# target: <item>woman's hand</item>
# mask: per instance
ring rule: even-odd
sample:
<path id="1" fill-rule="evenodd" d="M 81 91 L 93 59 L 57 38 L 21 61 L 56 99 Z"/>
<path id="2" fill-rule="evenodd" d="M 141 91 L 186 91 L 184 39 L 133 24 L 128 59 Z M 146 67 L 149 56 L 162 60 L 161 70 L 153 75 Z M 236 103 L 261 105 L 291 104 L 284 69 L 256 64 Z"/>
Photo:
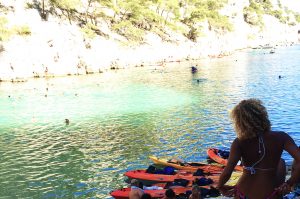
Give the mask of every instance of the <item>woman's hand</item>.
<path id="1" fill-rule="evenodd" d="M 233 186 L 224 185 L 221 187 L 217 187 L 217 188 L 221 193 L 223 196 L 229 197 L 233 197 L 235 192 L 235 187 Z"/>
<path id="2" fill-rule="evenodd" d="M 285 182 L 286 183 L 281 184 L 280 186 L 275 189 L 277 194 L 280 195 L 285 195 L 290 192 L 291 192 L 291 186 L 289 184 Z"/>

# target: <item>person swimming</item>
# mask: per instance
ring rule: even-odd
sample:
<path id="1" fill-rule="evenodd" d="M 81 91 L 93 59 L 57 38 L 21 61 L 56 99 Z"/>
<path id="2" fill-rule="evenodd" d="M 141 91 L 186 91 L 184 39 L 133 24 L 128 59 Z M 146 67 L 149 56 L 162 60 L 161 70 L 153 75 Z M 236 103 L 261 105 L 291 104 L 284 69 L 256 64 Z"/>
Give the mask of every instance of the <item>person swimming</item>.
<path id="1" fill-rule="evenodd" d="M 194 66 L 191 67 L 191 72 L 194 73 L 196 73 L 198 70 L 196 66 L 198 65 Z"/>
<path id="2" fill-rule="evenodd" d="M 220 176 L 219 182 L 217 187 L 224 196 L 234 196 L 239 199 L 245 199 L 249 198 L 254 199 L 260 199 L 279 198 L 280 195 L 288 191 L 289 187 L 295 184 L 300 175 L 300 151 L 292 138 L 286 133 L 278 131 L 271 131 L 271 124 L 268 118 L 267 110 L 259 99 L 249 99 L 247 100 L 242 100 L 239 104 L 235 106 L 231 113 L 237 137 L 232 143 L 229 156 L 228 163 L 224 170 Z M 281 159 L 281 155 L 284 149 L 295 159 L 297 163 L 295 166 L 296 172 L 285 183 L 285 163 Z M 239 160 L 242 160 L 244 167 L 243 173 L 235 187 L 224 185 L 229 180 L 232 173 Z"/>

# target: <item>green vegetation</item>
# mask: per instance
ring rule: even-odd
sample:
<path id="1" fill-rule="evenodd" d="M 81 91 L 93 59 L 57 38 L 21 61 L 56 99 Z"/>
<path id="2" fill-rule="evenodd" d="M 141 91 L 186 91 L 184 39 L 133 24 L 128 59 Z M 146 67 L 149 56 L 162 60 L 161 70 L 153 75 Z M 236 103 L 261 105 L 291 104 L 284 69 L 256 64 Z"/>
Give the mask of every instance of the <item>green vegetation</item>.
<path id="1" fill-rule="evenodd" d="M 208 21 L 210 25 L 210 26 L 215 27 L 220 29 L 220 28 L 224 30 L 233 31 L 233 25 L 229 22 L 228 17 L 220 15 L 219 13 L 215 11 L 216 12 L 210 12 L 208 16 L 207 17 Z"/>
<path id="2" fill-rule="evenodd" d="M 79 0 L 50 0 L 51 4 L 56 8 L 57 8 L 61 11 L 62 15 L 64 15 L 69 21 L 71 25 L 75 12 L 76 13 L 78 8 L 79 10 L 81 6 L 82 7 L 81 1 Z M 42 0 L 42 6 L 43 4 L 45 0 Z"/>
<path id="3" fill-rule="evenodd" d="M 291 25 L 295 25 L 295 23 L 294 22 L 290 22 L 289 14 L 293 13 L 292 11 L 285 7 L 283 10 L 280 0 L 277 1 L 279 9 L 274 9 L 270 0 L 250 0 L 250 4 L 249 7 L 244 8 L 244 17 L 246 22 L 250 24 L 262 27 L 264 26 L 263 22 L 262 17 L 263 14 L 267 14 L 275 17 L 282 23 Z M 295 15 L 296 20 L 297 20 L 297 16 Z"/>
<path id="4" fill-rule="evenodd" d="M 298 13 L 294 13 L 295 19 L 299 24 L 300 22 L 300 14 Z"/>
<path id="5" fill-rule="evenodd" d="M 201 33 L 201 22 L 207 21 L 212 29 L 226 31 L 230 31 L 234 29 L 226 16 L 220 15 L 218 11 L 228 0 L 138 0 L 89 0 L 85 1 L 79 0 L 34 0 L 26 5 L 28 9 L 37 9 L 42 19 L 47 20 L 49 14 L 64 18 L 68 20 L 70 24 L 78 24 L 86 37 L 93 38 L 97 34 L 102 34 L 101 29 L 98 25 L 100 21 L 105 21 L 113 30 L 122 35 L 129 41 L 139 42 L 143 42 L 143 38 L 147 31 L 155 32 L 163 39 L 168 39 L 168 35 L 166 30 L 170 29 L 184 34 L 190 39 L 195 40 Z"/>
<path id="6" fill-rule="evenodd" d="M 228 2 L 224 0 L 217 1 L 211 0 L 204 0 L 202 1 L 194 1 L 196 2 L 193 6 L 189 6 L 192 8 L 189 15 L 185 16 L 182 22 L 190 27 L 190 31 L 188 32 L 187 37 L 192 40 L 195 41 L 198 36 L 200 36 L 201 32 L 201 23 L 207 21 L 208 22 L 211 29 L 213 28 L 216 29 L 220 29 L 224 31 L 231 31 L 233 30 L 233 26 L 229 21 L 228 17 L 226 16 L 221 15 L 218 11 L 219 9 L 223 7 L 223 5 Z"/>
<path id="7" fill-rule="evenodd" d="M 264 25 L 262 17 L 262 10 L 256 5 L 258 4 L 252 3 L 249 7 L 245 7 L 244 10 L 244 18 L 245 22 L 246 22 L 252 25 L 259 26 L 262 28 Z"/>
<path id="8" fill-rule="evenodd" d="M 142 41 L 143 39 L 144 31 L 135 26 L 129 21 L 122 21 L 113 25 L 113 29 L 117 31 L 120 34 L 124 36 L 128 39 L 132 39 L 134 41 Z"/>
<path id="9" fill-rule="evenodd" d="M 5 41 L 9 39 L 12 35 L 16 35 L 15 34 L 24 36 L 32 34 L 31 33 L 30 29 L 27 25 L 21 26 L 14 26 L 13 28 L 9 28 L 8 25 L 8 21 L 5 17 L 1 17 L 0 15 L 0 41 Z"/>
<path id="10" fill-rule="evenodd" d="M 98 28 L 94 25 L 90 23 L 89 23 L 87 24 L 81 28 L 81 30 L 87 38 L 92 39 L 96 37 L 97 35 L 94 30 Z"/>
<path id="11" fill-rule="evenodd" d="M 208 26 L 211 31 L 224 32 L 233 31 L 234 28 L 230 21 L 229 17 L 223 15 L 219 12 L 227 2 L 227 0 L 83 0 L 34 0 L 26 5 L 26 9 L 36 9 L 39 13 L 42 19 L 47 21 L 49 15 L 53 15 L 68 20 L 70 24 L 75 24 L 79 26 L 86 37 L 91 39 L 99 35 L 109 37 L 101 31 L 101 24 L 106 23 L 108 27 L 112 30 L 125 37 L 129 42 L 138 43 L 142 43 L 146 32 L 153 32 L 157 34 L 164 40 L 170 40 L 169 30 L 175 31 L 183 34 L 192 41 L 196 41 L 203 33 L 203 28 Z M 280 0 L 278 0 L 279 9 L 274 9 L 270 0 L 250 0 L 250 6 L 244 8 L 244 20 L 248 23 L 263 28 L 263 14 L 268 14 L 277 18 L 280 22 L 294 25 L 294 22 L 289 20 L 290 11 L 283 9 Z M 6 39 L 12 34 L 27 35 L 31 33 L 29 27 L 24 26 L 9 30 L 5 28 L 6 22 L 0 18 L 0 39 Z M 300 15 L 295 15 L 295 19 L 300 23 Z"/>
<path id="12" fill-rule="evenodd" d="M 6 18 L 4 17 L 0 17 L 0 41 L 4 41 L 8 39 L 10 38 L 8 37 L 10 37 L 12 33 L 11 32 L 7 27 L 7 22 L 8 22 Z"/>
<path id="13" fill-rule="evenodd" d="M 31 30 L 30 30 L 29 26 L 25 25 L 21 26 L 17 26 L 13 27 L 13 32 L 16 34 L 23 36 L 29 35 L 31 34 Z"/>
<path id="14" fill-rule="evenodd" d="M 262 28 L 263 28 L 264 24 L 262 16 L 264 13 L 268 12 L 272 9 L 272 5 L 269 0 L 259 2 L 261 1 L 259 0 L 258 2 L 254 0 L 250 0 L 250 4 L 249 7 L 245 7 L 244 10 L 244 20 L 248 23 L 252 25 L 258 26 Z"/>
<path id="15" fill-rule="evenodd" d="M 289 20 L 287 16 L 283 16 L 283 11 L 279 10 L 273 10 L 268 13 L 269 14 L 277 18 L 280 22 L 285 24 L 285 22 L 286 24 Z"/>

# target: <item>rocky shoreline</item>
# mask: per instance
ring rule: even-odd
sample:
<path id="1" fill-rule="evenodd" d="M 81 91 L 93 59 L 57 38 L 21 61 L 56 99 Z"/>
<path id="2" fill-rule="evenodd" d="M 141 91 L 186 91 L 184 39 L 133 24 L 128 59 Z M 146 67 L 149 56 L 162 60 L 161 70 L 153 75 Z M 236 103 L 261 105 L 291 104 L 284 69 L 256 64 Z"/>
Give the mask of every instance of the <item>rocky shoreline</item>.
<path id="1" fill-rule="evenodd" d="M 1 61 L 0 66 L 0 82 L 23 82 L 33 78 L 48 78 L 75 75 L 85 75 L 105 72 L 109 70 L 113 70 L 124 69 L 134 67 L 163 66 L 169 63 L 186 61 L 195 62 L 201 59 L 208 59 L 221 58 L 230 55 L 239 50 L 254 48 L 272 48 L 278 46 L 287 46 L 295 44 L 297 41 L 288 41 L 269 44 L 271 43 L 262 42 L 255 45 L 240 46 L 239 48 L 228 49 L 211 47 L 205 49 L 201 43 L 197 44 L 186 43 L 182 45 L 174 44 L 162 44 L 158 46 L 140 46 L 133 49 L 118 47 L 115 42 L 105 41 L 82 42 L 81 45 L 86 46 L 92 46 L 90 48 L 74 46 L 64 50 L 62 45 L 68 45 L 67 42 L 59 42 L 52 40 L 45 41 L 43 49 L 40 44 L 36 44 L 28 39 L 17 38 L 2 46 L 5 50 L 0 57 Z M 22 46 L 22 49 L 15 49 L 15 46 Z M 29 46 L 26 48 L 23 46 Z"/>

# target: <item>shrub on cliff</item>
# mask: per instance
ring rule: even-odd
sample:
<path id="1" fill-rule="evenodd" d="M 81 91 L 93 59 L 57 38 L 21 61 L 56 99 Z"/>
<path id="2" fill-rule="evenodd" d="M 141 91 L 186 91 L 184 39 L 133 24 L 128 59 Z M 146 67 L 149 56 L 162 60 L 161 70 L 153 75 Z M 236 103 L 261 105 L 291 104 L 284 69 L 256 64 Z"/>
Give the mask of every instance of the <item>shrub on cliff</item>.
<path id="1" fill-rule="evenodd" d="M 92 39 L 93 39 L 98 35 L 94 32 L 96 31 L 94 30 L 98 28 L 94 25 L 90 23 L 87 24 L 82 27 L 81 26 L 81 30 L 87 38 Z"/>
<path id="2" fill-rule="evenodd" d="M 0 17 L 0 41 L 5 41 L 9 39 L 12 34 L 12 32 L 7 26 L 8 20 L 4 17 Z"/>
<path id="3" fill-rule="evenodd" d="M 269 11 L 268 14 L 273 16 L 277 18 L 281 23 L 286 23 L 288 22 L 288 18 L 284 16 L 283 15 L 283 11 L 279 10 L 271 10 L 273 11 Z"/>
<path id="4" fill-rule="evenodd" d="M 228 17 L 221 15 L 217 12 L 216 11 L 214 12 L 210 12 L 207 17 L 210 26 L 211 26 L 215 28 L 220 29 L 227 31 L 233 31 L 233 26 L 229 21 Z"/>
<path id="5" fill-rule="evenodd" d="M 259 12 L 258 12 L 252 7 L 245 7 L 243 12 L 244 14 L 244 21 L 252 25 L 258 26 L 263 25 L 262 16 Z"/>
<path id="6" fill-rule="evenodd" d="M 136 27 L 129 21 L 122 21 L 118 23 L 113 25 L 113 30 L 117 31 L 118 33 L 126 38 L 130 41 L 136 42 L 140 42 L 143 41 L 144 31 Z"/>
<path id="7" fill-rule="evenodd" d="M 32 34 L 31 33 L 30 27 L 26 25 L 21 25 L 23 26 L 16 26 L 13 28 L 13 32 L 17 34 L 18 35 L 24 36 Z"/>
<path id="8" fill-rule="evenodd" d="M 219 13 L 219 9 L 221 9 L 227 1 L 223 0 L 219 1 L 215 0 L 204 0 L 202 1 L 191 1 L 190 7 L 193 8 L 189 11 L 190 13 L 191 14 L 187 14 L 182 20 L 183 23 L 189 26 L 190 30 L 189 31 L 186 35 L 190 40 L 195 41 L 196 41 L 197 37 L 199 37 L 201 33 L 201 28 L 199 24 L 205 21 L 207 21 L 211 30 L 233 31 L 233 25 L 229 20 L 228 16 L 224 16 Z"/>
<path id="9" fill-rule="evenodd" d="M 300 23 L 300 14 L 298 13 L 293 14 L 295 15 L 295 18 L 298 23 Z"/>
<path id="10" fill-rule="evenodd" d="M 11 36 L 16 34 L 19 35 L 24 36 L 29 35 L 31 34 L 31 30 L 30 30 L 29 26 L 25 25 L 19 26 L 14 26 L 13 28 L 9 28 L 8 25 L 8 20 L 4 17 L 0 17 L 0 41 L 7 41 Z"/>
<path id="11" fill-rule="evenodd" d="M 270 0 L 250 0 L 250 3 L 249 7 L 245 7 L 244 10 L 244 20 L 248 23 L 252 25 L 258 25 L 262 27 L 264 25 L 262 19 L 262 15 L 265 14 L 273 16 L 277 18 L 280 22 L 285 24 L 287 23 L 290 25 L 295 25 L 293 24 L 295 23 L 290 21 L 289 15 L 292 11 L 287 8 L 283 9 L 279 1 L 278 5 L 279 9 L 274 9 L 272 4 Z"/>

